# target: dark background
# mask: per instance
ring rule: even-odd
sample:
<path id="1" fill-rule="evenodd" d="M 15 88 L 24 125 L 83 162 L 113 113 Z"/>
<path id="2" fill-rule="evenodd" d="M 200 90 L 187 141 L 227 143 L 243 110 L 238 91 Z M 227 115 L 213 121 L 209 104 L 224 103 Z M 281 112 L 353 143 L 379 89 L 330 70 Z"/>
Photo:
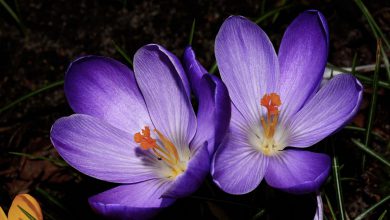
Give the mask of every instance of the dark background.
<path id="1" fill-rule="evenodd" d="M 329 62 L 337 66 L 351 66 L 354 55 L 358 65 L 375 63 L 376 40 L 369 28 L 367 21 L 354 2 L 333 0 L 321 1 L 291 1 L 219 0 L 185 1 L 181 0 L 165 1 L 139 0 L 135 1 L 105 0 L 26 0 L 20 1 L 6 0 L 21 20 L 24 28 L 20 27 L 0 4 L 0 108 L 31 92 L 63 79 L 65 71 L 71 61 L 82 55 L 93 54 L 112 57 L 128 64 L 115 48 L 115 43 L 131 57 L 139 47 L 149 43 L 161 44 L 180 57 L 188 43 L 192 22 L 196 19 L 195 33 L 192 45 L 201 63 L 208 69 L 214 64 L 213 45 L 216 34 L 224 19 L 233 14 L 255 19 L 275 9 L 290 5 L 276 16 L 269 17 L 259 24 L 266 32 L 277 49 L 286 26 L 304 9 L 317 9 L 324 13 L 330 28 L 330 49 Z M 46 219 L 96 219 L 87 203 L 87 198 L 114 185 L 90 178 L 63 164 L 49 140 L 50 127 L 58 117 L 72 114 L 64 96 L 62 85 L 58 86 L 30 98 L 5 111 L 0 113 L 0 206 L 7 211 L 14 195 L 29 192 L 40 201 Z M 232 196 L 222 193 L 209 178 L 200 190 L 191 197 L 179 200 L 171 207 L 162 212 L 156 219 L 311 219 L 315 210 L 315 195 L 293 196 L 271 189 L 263 183 L 256 191 L 244 196 Z M 335 143 L 340 162 L 345 205 L 348 216 L 354 218 L 370 206 L 389 194 L 389 169 L 375 160 L 367 158 L 365 168 L 361 169 L 362 152 L 349 142 L 351 137 L 362 138 L 362 133 L 342 129 L 338 134 L 314 147 L 314 150 L 331 153 L 329 142 Z M 373 138 L 372 148 L 390 159 L 390 134 L 388 90 L 380 88 L 378 92 L 378 103 L 374 120 L 374 130 L 381 138 Z M 390 36 L 390 0 L 365 1 L 365 3 L 386 36 Z M 365 128 L 372 89 L 368 84 L 365 88 L 364 100 L 359 113 L 351 124 Z M 337 214 L 336 196 L 332 175 L 323 188 Z M 385 204 L 372 213 L 369 219 L 376 219 L 390 204 Z M 330 219 L 329 205 L 325 204 L 325 215 Z M 382 71 L 380 78 L 387 79 Z M 366 75 L 372 78 L 372 72 Z"/>

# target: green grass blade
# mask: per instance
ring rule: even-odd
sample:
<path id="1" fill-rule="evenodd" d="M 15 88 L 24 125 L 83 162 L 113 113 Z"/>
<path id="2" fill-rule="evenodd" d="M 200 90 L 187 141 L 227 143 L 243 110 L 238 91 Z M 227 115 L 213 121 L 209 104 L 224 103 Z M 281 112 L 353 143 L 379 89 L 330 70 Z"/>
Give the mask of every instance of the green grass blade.
<path id="1" fill-rule="evenodd" d="M 365 137 L 365 141 L 364 142 L 366 147 L 368 146 L 371 140 L 371 133 L 373 126 L 373 118 L 375 117 L 375 113 L 377 100 L 377 93 L 378 89 L 379 73 L 381 57 L 381 40 L 378 40 L 377 45 L 376 58 L 376 62 L 373 79 L 373 90 L 372 94 L 371 103 L 369 111 L 368 120 Z M 365 163 L 365 156 L 363 156 L 362 163 L 362 168 L 364 171 Z"/>
<path id="2" fill-rule="evenodd" d="M 21 15 L 20 7 L 19 4 L 18 0 L 15 0 L 13 1 L 15 6 L 16 14 Z"/>
<path id="3" fill-rule="evenodd" d="M 354 76 L 364 83 L 372 85 L 373 83 L 373 79 L 364 75 L 361 74 L 356 71 L 355 72 Z M 327 67 L 333 70 L 345 73 L 351 73 L 352 75 L 352 71 L 350 70 L 335 66 L 333 64 L 329 63 L 328 62 Z M 378 86 L 381 86 L 379 87 L 390 89 L 390 83 L 388 82 L 383 82 L 385 81 L 378 80 Z"/>
<path id="4" fill-rule="evenodd" d="M 60 202 L 54 197 L 44 190 L 40 188 L 36 188 L 36 192 L 40 195 L 45 198 L 50 202 L 67 214 L 70 215 L 71 212 Z"/>
<path id="5" fill-rule="evenodd" d="M 362 12 L 366 18 L 373 33 L 376 38 L 378 38 L 378 37 L 382 39 L 388 49 L 390 49 L 390 44 L 386 37 L 381 30 L 375 21 L 371 14 L 367 8 L 361 0 L 354 0 L 357 5 Z"/>
<path id="6" fill-rule="evenodd" d="M 263 15 L 265 12 L 266 0 L 262 0 L 264 1 L 261 1 L 260 14 L 261 15 Z"/>
<path id="7" fill-rule="evenodd" d="M 121 48 L 113 41 L 114 46 L 116 50 L 132 67 L 133 65 L 133 63 L 130 58 L 125 51 Z"/>
<path id="8" fill-rule="evenodd" d="M 194 33 L 195 31 L 196 20 L 194 19 L 192 23 L 191 30 L 189 38 L 189 45 L 192 45 Z"/>
<path id="9" fill-rule="evenodd" d="M 212 66 L 208 72 L 211 74 L 214 74 L 217 69 L 217 64 L 215 61 Z"/>
<path id="10" fill-rule="evenodd" d="M 272 20 L 272 24 L 274 24 L 279 16 L 280 14 L 280 12 L 278 12 L 273 16 Z M 280 2 L 280 6 L 284 6 L 286 4 L 286 0 L 281 0 Z"/>
<path id="11" fill-rule="evenodd" d="M 36 220 L 36 218 L 34 217 L 24 209 L 20 206 L 18 204 L 17 206 L 26 216 L 27 218 L 28 216 L 29 220 Z"/>
<path id="12" fill-rule="evenodd" d="M 40 93 L 50 89 L 58 86 L 63 85 L 64 81 L 62 80 L 63 81 L 58 81 L 48 85 L 44 86 L 44 87 L 27 94 L 17 99 L 4 107 L 0 108 L 0 114 L 5 111 L 13 107 L 19 103 L 27 99 Z"/>
<path id="13" fill-rule="evenodd" d="M 260 209 L 252 218 L 252 220 L 257 220 L 261 218 L 265 213 L 266 210 L 264 209 Z"/>
<path id="14" fill-rule="evenodd" d="M 37 156 L 29 154 L 18 152 L 9 152 L 9 154 L 23 157 L 27 157 L 28 159 L 35 160 L 43 160 L 51 162 L 56 165 L 62 167 L 66 167 L 69 165 L 66 162 L 59 160 L 54 159 L 41 156 Z"/>
<path id="15" fill-rule="evenodd" d="M 355 74 L 356 77 L 360 80 L 369 84 L 373 84 L 374 83 L 372 79 L 366 76 L 364 76 L 360 74 Z M 378 80 L 378 82 L 377 80 L 378 86 L 388 89 L 390 89 L 390 83 Z"/>
<path id="16" fill-rule="evenodd" d="M 363 219 L 374 210 L 379 206 L 383 204 L 389 200 L 390 199 L 390 195 L 387 196 L 372 206 L 361 214 L 354 219 L 357 220 L 361 220 Z"/>
<path id="17" fill-rule="evenodd" d="M 355 70 L 356 72 L 357 57 L 357 53 L 355 53 L 352 61 L 352 68 L 351 72 L 354 76 L 356 74 Z"/>
<path id="18" fill-rule="evenodd" d="M 353 131 L 357 131 L 366 133 L 366 130 L 368 129 L 354 126 L 345 126 L 344 129 Z M 381 141 L 386 141 L 386 139 L 379 134 L 380 133 L 374 132 L 372 130 L 371 134 L 379 139 L 383 140 Z"/>
<path id="19" fill-rule="evenodd" d="M 9 5 L 3 0 L 0 0 L 0 3 L 6 10 L 16 22 L 19 26 L 24 36 L 25 34 L 26 36 L 25 28 L 23 24 L 19 18 Z"/>
<path id="20" fill-rule="evenodd" d="M 336 220 L 337 219 L 333 208 L 329 199 L 326 193 L 324 193 L 326 202 L 327 202 L 328 207 L 332 217 L 332 219 Z"/>
<path id="21" fill-rule="evenodd" d="M 386 209 L 380 216 L 378 219 L 379 220 L 383 220 L 386 215 L 387 211 Z"/>
<path id="22" fill-rule="evenodd" d="M 378 84 L 379 78 L 379 74 L 381 55 L 381 41 L 379 40 L 377 44 L 376 60 L 376 64 L 373 79 L 373 91 L 371 104 L 369 113 L 367 129 L 366 130 L 365 143 L 366 147 L 369 143 L 371 135 L 371 133 L 373 125 L 373 120 L 376 107 L 377 99 Z"/>
<path id="23" fill-rule="evenodd" d="M 45 220 L 49 220 L 47 219 L 54 220 L 59 220 L 53 216 L 51 216 L 53 215 L 48 212 L 44 210 L 42 210 L 43 214 L 45 218 Z"/>
<path id="24" fill-rule="evenodd" d="M 351 139 L 354 144 L 358 147 L 364 151 L 368 154 L 370 155 L 384 164 L 390 167 L 390 161 L 387 160 L 380 155 L 375 152 L 369 148 L 367 147 L 362 143 L 355 139 Z"/>
<path id="25" fill-rule="evenodd" d="M 336 189 L 337 202 L 340 214 L 340 219 L 343 220 L 345 219 L 345 211 L 343 202 L 342 185 L 341 187 L 340 172 L 339 174 L 340 169 L 338 160 L 337 155 L 336 155 L 334 146 L 332 146 L 333 150 L 332 167 L 333 174 L 334 178 L 334 181 Z"/>
<path id="26" fill-rule="evenodd" d="M 381 53 L 383 61 L 387 75 L 389 82 L 390 80 L 390 65 L 387 55 L 384 50 L 382 46 L 381 48 Z"/>
<path id="27" fill-rule="evenodd" d="M 292 7 L 293 5 L 293 3 L 286 5 L 275 9 L 268 12 L 254 20 L 255 23 L 258 24 L 267 19 L 268 18 L 269 18 L 277 14 L 282 11 Z"/>

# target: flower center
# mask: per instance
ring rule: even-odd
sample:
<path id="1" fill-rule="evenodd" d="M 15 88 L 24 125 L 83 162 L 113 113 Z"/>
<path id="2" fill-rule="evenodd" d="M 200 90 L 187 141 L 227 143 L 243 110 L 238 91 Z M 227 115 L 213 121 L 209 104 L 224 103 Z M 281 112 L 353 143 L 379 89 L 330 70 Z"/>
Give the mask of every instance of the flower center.
<path id="1" fill-rule="evenodd" d="M 281 104 L 280 96 L 276 93 L 271 93 L 269 94 L 265 94 L 262 98 L 260 102 L 261 106 L 264 106 L 267 110 L 267 114 L 266 118 L 261 117 L 261 122 L 263 129 L 264 137 L 260 146 L 261 151 L 266 155 L 273 155 L 277 153 L 281 150 L 280 145 L 275 141 L 274 136 L 276 128 L 278 124 L 279 108 Z"/>
<path id="2" fill-rule="evenodd" d="M 157 140 L 151 137 L 150 127 L 146 126 L 139 132 L 134 134 L 134 141 L 139 144 L 142 150 L 148 151 L 154 155 L 158 160 L 164 161 L 166 165 L 170 168 L 171 172 L 166 176 L 169 178 L 173 178 L 184 172 L 186 169 L 186 165 L 181 162 L 179 156 L 178 152 L 176 148 L 173 143 L 158 130 L 154 128 L 154 131 L 157 135 L 159 140 L 160 146 Z"/>

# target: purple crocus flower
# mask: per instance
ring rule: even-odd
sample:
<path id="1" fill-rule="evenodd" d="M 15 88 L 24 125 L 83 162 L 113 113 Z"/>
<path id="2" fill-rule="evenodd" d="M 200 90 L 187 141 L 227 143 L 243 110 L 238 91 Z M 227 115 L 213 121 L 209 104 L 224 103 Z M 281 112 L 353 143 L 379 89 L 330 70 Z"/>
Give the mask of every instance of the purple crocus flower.
<path id="1" fill-rule="evenodd" d="M 325 18 L 319 11 L 309 10 L 299 15 L 286 30 L 277 55 L 267 35 L 254 23 L 241 16 L 231 16 L 222 25 L 216 38 L 215 47 L 216 58 L 222 79 L 228 89 L 232 103 L 232 115 L 229 128 L 229 133 L 215 153 L 211 169 L 214 181 L 223 190 L 232 194 L 245 194 L 256 188 L 264 177 L 269 186 L 292 193 L 298 194 L 316 191 L 327 177 L 330 169 L 330 157 L 324 154 L 302 150 L 316 143 L 336 131 L 353 117 L 358 109 L 362 95 L 362 85 L 350 74 L 339 74 L 320 88 L 320 84 L 326 63 L 328 52 L 328 30 Z"/>
<path id="2" fill-rule="evenodd" d="M 97 212 L 108 217 L 122 219 L 140 219 L 152 217 L 160 208 L 169 206 L 178 198 L 189 195 L 198 188 L 209 171 L 210 163 L 215 144 L 220 142 L 226 130 L 230 116 L 230 105 L 227 109 L 222 103 L 229 103 L 227 89 L 221 81 L 209 75 L 198 78 L 196 82 L 189 82 L 181 64 L 175 56 L 159 45 L 146 45 L 137 51 L 134 58 L 134 72 L 119 62 L 109 58 L 93 56 L 83 57 L 72 62 L 65 75 L 65 93 L 69 103 L 76 114 L 58 119 L 54 124 L 51 131 L 51 139 L 59 154 L 72 166 L 83 173 L 101 180 L 122 184 L 112 189 L 89 198 L 90 206 Z M 199 104 L 197 118 L 190 103 L 190 84 L 195 85 L 202 93 L 198 96 Z M 225 111 L 219 109 L 224 107 Z"/>

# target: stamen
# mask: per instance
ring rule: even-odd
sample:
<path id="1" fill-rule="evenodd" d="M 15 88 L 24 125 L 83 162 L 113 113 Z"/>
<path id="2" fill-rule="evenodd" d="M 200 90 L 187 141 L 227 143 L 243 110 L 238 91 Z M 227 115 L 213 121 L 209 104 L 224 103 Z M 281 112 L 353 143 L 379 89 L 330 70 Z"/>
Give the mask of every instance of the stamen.
<path id="1" fill-rule="evenodd" d="M 275 132 L 275 129 L 277 125 L 278 121 L 279 110 L 278 107 L 282 104 L 280 98 L 280 96 L 276 93 L 272 93 L 268 94 L 265 94 L 261 100 L 260 102 L 261 106 L 264 106 L 267 110 L 267 118 L 261 117 L 261 123 L 263 127 L 265 137 L 270 138 L 272 138 Z"/>
<path id="2" fill-rule="evenodd" d="M 144 126 L 146 127 L 139 132 L 134 134 L 134 141 L 139 144 L 142 150 L 147 150 L 152 149 L 153 154 L 157 157 L 158 160 L 162 160 L 166 162 L 166 163 L 172 170 L 176 175 L 182 172 L 178 165 L 180 163 L 179 159 L 179 155 L 177 150 L 173 143 L 159 131 L 156 129 L 153 131 L 156 132 L 163 146 L 158 145 L 156 139 L 153 139 L 150 135 L 150 130 L 148 126 Z"/>
<path id="3" fill-rule="evenodd" d="M 168 140 L 161 132 L 156 129 L 154 129 L 154 130 L 158 135 L 160 139 L 164 145 L 171 154 L 172 152 L 175 158 L 176 162 L 179 160 L 179 156 L 176 148 L 171 141 Z"/>

